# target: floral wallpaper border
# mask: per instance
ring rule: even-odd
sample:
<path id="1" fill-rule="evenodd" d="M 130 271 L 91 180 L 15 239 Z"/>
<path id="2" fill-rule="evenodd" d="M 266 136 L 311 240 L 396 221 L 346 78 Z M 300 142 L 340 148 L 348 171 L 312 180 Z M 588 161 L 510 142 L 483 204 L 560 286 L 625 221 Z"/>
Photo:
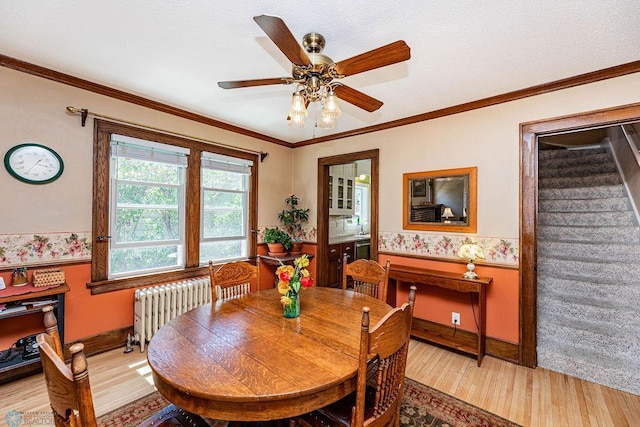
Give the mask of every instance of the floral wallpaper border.
<path id="1" fill-rule="evenodd" d="M 497 264 L 515 266 L 519 266 L 519 239 L 511 238 L 501 238 L 452 234 L 422 233 L 402 231 L 404 232 L 379 232 L 378 247 L 379 251 L 447 259 L 458 259 L 457 250 L 463 243 L 476 243 L 484 249 L 486 258 L 482 263 L 489 264 Z"/>
<path id="2" fill-rule="evenodd" d="M 0 235 L 0 268 L 6 268 L 43 264 L 59 263 L 73 261 L 83 261 L 91 259 L 91 232 L 58 232 L 56 233 L 20 234 L 10 235 Z"/>
<path id="3" fill-rule="evenodd" d="M 519 263 L 519 240 L 514 238 L 501 238 L 452 234 L 424 233 L 401 231 L 403 232 L 379 232 L 378 251 L 446 259 L 458 259 L 456 251 L 464 243 L 472 242 L 477 243 L 485 250 L 486 258 L 483 262 L 487 264 L 499 264 L 518 267 Z M 60 232 L 51 233 L 0 235 L 0 268 L 90 260 L 91 256 L 91 232 Z M 317 228 L 313 226 L 303 227 L 303 241 L 317 242 Z M 263 242 L 265 227 L 259 227 L 258 241 Z"/>
<path id="4" fill-rule="evenodd" d="M 519 263 L 519 238 L 501 238 L 481 236 L 473 236 L 456 234 L 424 233 L 404 231 L 400 232 L 379 232 L 378 250 L 384 252 L 391 252 L 395 253 L 446 259 L 454 259 L 458 260 L 457 251 L 460 246 L 465 243 L 477 243 L 484 249 L 486 258 L 482 263 L 489 264 L 497 264 L 517 267 Z M 302 230 L 303 234 L 302 241 L 317 242 L 317 227 L 305 226 Z M 275 226 L 260 227 L 258 235 L 258 241 L 263 242 L 265 229 L 275 227 Z"/>

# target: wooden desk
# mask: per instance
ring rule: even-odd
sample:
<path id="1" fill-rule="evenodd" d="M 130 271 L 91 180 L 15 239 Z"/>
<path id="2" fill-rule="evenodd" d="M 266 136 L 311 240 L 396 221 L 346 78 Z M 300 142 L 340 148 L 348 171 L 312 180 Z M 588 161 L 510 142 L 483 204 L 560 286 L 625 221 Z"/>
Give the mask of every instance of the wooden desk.
<path id="1" fill-rule="evenodd" d="M 301 291 L 301 316 L 296 319 L 284 319 L 277 289 L 260 290 L 238 298 L 202 306 L 181 315 L 162 327 L 153 337 L 149 345 L 147 355 L 156 387 L 165 398 L 188 411 L 214 418 L 233 421 L 262 421 L 292 417 L 320 408 L 338 400 L 355 390 L 356 383 L 362 307 L 371 307 L 371 325 L 375 324 L 392 308 L 379 300 L 339 289 L 313 287 Z"/>
<path id="2" fill-rule="evenodd" d="M 477 343 L 475 347 L 457 344 L 449 337 L 422 329 L 418 330 L 412 325 L 412 335 L 442 345 L 457 349 L 466 353 L 477 355 L 477 363 L 480 367 L 485 350 L 486 288 L 491 282 L 492 278 L 481 277 L 477 279 L 466 279 L 462 277 L 462 273 L 452 273 L 398 265 L 391 265 L 389 277 L 397 282 L 411 283 L 419 286 L 435 286 L 459 292 L 473 293 L 477 294 L 479 311 Z"/>

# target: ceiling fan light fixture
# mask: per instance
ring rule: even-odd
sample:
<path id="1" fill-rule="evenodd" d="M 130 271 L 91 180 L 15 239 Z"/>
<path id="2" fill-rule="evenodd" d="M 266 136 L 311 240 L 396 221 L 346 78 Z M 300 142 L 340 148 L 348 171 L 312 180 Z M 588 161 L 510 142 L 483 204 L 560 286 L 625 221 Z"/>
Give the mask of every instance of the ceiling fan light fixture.
<path id="1" fill-rule="evenodd" d="M 305 119 L 304 115 L 298 114 L 294 114 L 296 115 L 290 115 L 289 119 L 288 120 L 288 127 L 293 128 L 304 128 L 305 124 Z"/>
<path id="2" fill-rule="evenodd" d="M 336 124 L 336 122 L 334 118 L 329 115 L 325 114 L 324 110 L 321 115 L 321 118 L 317 125 L 320 128 L 327 129 L 331 129 L 335 128 Z"/>
<path id="3" fill-rule="evenodd" d="M 298 92 L 293 94 L 289 114 L 290 117 L 298 116 L 298 115 L 302 116 L 302 121 L 306 117 L 308 113 L 305 103 L 305 99 L 302 93 Z"/>
<path id="4" fill-rule="evenodd" d="M 334 92 L 330 89 L 327 94 L 324 105 L 322 113 L 323 116 L 327 116 L 333 118 L 333 119 L 341 117 L 341 111 L 338 103 L 338 99 Z"/>

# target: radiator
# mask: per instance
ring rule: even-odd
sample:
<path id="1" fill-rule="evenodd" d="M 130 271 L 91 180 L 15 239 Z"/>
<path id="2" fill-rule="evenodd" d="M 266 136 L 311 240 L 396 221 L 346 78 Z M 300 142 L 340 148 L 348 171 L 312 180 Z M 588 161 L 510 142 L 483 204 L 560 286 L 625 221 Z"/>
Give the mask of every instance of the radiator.
<path id="1" fill-rule="evenodd" d="M 137 289 L 135 293 L 134 310 L 134 340 L 139 341 L 141 352 L 144 352 L 145 343 L 151 340 L 152 336 L 166 323 L 177 316 L 194 308 L 211 302 L 211 289 L 209 277 L 202 277 L 153 287 Z"/>

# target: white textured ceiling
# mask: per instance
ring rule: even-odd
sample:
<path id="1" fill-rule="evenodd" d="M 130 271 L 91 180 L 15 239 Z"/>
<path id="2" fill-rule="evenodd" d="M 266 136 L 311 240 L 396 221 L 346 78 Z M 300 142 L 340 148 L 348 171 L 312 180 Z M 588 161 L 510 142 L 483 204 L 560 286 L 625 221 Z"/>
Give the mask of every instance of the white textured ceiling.
<path id="1" fill-rule="evenodd" d="M 162 1 L 99 0 L 69 1 L 56 0 L 0 1 L 0 53 L 21 60 L 138 95 L 289 142 L 293 142 L 374 125 L 634 61 L 640 59 L 640 1 L 636 0 L 455 0 L 449 1 L 423 0 L 277 1 L 182 0 Z M 343 114 L 332 131 L 314 128 L 310 117 L 304 129 L 288 129 L 286 119 L 293 87 L 281 85 L 225 90 L 216 86 L 218 81 L 290 76 L 290 63 L 251 18 L 261 14 L 280 15 L 298 41 L 308 32 L 320 32 L 326 39 L 325 54 L 337 62 L 402 38 L 411 48 L 411 60 L 346 78 L 342 82 L 385 103 L 373 114 L 341 102 Z"/>

